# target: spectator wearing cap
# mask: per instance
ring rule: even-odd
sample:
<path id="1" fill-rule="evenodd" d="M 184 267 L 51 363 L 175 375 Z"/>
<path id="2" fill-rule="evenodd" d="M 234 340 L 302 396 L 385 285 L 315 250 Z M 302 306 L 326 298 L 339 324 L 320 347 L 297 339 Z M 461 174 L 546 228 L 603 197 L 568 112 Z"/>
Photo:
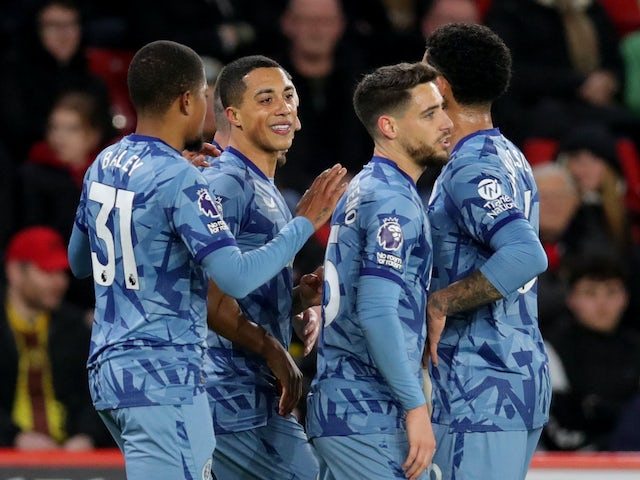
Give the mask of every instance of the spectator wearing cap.
<path id="1" fill-rule="evenodd" d="M 86 360 L 90 339 L 90 331 L 81 311 L 63 303 L 63 299 L 68 287 L 68 262 L 65 244 L 61 235 L 49 227 L 35 226 L 19 231 L 10 239 L 5 255 L 6 282 L 1 291 L 3 304 L 0 310 L 0 350 L 2 354 L 0 365 L 0 447 L 14 447 L 24 450 L 52 449 L 85 450 L 98 446 L 106 446 L 110 440 L 91 403 L 87 386 Z"/>

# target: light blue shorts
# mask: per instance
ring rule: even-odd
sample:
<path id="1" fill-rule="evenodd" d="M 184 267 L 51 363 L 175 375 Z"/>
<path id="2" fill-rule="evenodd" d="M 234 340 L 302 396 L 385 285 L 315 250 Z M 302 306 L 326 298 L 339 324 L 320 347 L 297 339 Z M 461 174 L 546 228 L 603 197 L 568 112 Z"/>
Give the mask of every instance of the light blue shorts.
<path id="1" fill-rule="evenodd" d="M 217 480 L 316 480 L 318 476 L 318 461 L 302 427 L 293 416 L 285 418 L 275 414 L 265 426 L 239 432 L 220 434 L 216 436 L 216 448 L 214 455 L 213 470 Z"/>
<path id="2" fill-rule="evenodd" d="M 542 428 L 528 431 L 514 431 L 451 433 L 447 425 L 432 424 L 436 441 L 436 451 L 433 458 L 431 480 L 524 480 L 541 434 Z"/>
<path id="3" fill-rule="evenodd" d="M 207 397 L 205 393 L 195 396 L 192 404 L 133 407 L 101 411 L 99 413 L 124 455 L 127 480 L 171 479 L 211 480 L 212 453 L 215 447 L 215 436 Z"/>
<path id="4" fill-rule="evenodd" d="M 405 431 L 395 434 L 375 434 L 319 437 L 312 440 L 318 456 L 320 465 L 320 480 L 333 480 L 362 479 L 373 480 L 406 479 L 402 467 L 410 449 Z M 419 479 L 427 480 L 427 476 L 423 474 Z"/>

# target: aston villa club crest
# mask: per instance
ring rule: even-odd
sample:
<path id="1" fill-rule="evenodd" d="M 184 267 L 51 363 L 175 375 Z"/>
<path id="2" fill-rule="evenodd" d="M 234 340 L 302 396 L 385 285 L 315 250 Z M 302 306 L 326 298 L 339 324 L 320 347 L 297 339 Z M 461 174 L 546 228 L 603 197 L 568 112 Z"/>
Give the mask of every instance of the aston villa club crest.
<path id="1" fill-rule="evenodd" d="M 403 240 L 403 234 L 397 218 L 388 218 L 383 220 L 383 224 L 379 227 L 377 235 L 377 242 L 384 251 L 397 251 L 401 247 Z"/>

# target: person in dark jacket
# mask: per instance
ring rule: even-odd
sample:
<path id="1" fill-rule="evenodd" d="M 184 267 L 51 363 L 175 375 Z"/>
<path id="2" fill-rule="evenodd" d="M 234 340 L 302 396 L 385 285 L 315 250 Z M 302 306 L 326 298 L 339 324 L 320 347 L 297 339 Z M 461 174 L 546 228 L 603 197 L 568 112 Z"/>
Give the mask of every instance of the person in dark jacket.
<path id="1" fill-rule="evenodd" d="M 574 260 L 568 267 L 568 277 L 569 289 L 566 301 L 570 314 L 567 321 L 559 323 L 556 331 L 549 332 L 546 339 L 553 390 L 549 423 L 544 430 L 542 438 L 544 447 L 551 450 L 610 450 L 616 447 L 611 442 L 612 435 L 626 406 L 634 396 L 640 394 L 640 338 L 636 332 L 621 325 L 629 299 L 629 291 L 625 283 L 627 276 L 626 271 L 619 259 L 610 255 L 595 255 Z"/>
<path id="2" fill-rule="evenodd" d="M 13 236 L 8 245 L 5 256 L 6 285 L 2 292 L 3 307 L 0 311 L 0 350 L 2 354 L 0 365 L 0 447 L 13 447 L 24 450 L 54 449 L 81 450 L 113 445 L 89 398 L 86 364 L 90 339 L 90 330 L 82 311 L 61 302 L 68 287 L 68 263 L 65 242 L 55 230 L 42 226 L 33 226 L 20 231 Z"/>

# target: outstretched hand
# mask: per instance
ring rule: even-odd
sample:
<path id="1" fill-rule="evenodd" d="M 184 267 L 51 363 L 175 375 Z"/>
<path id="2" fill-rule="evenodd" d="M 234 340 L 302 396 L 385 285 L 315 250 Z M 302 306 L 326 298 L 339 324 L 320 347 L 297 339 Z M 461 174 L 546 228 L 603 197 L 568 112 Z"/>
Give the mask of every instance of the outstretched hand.
<path id="1" fill-rule="evenodd" d="M 194 152 L 187 150 L 183 150 L 182 155 L 185 158 L 196 167 L 209 167 L 210 163 L 206 160 L 207 156 L 210 157 L 216 157 L 220 156 L 222 152 L 216 147 L 213 144 L 204 142 L 199 152 Z"/>
<path id="2" fill-rule="evenodd" d="M 310 220 L 316 230 L 326 223 L 329 220 L 337 202 L 346 189 L 348 183 L 341 181 L 348 171 L 339 164 L 335 164 L 332 168 L 326 170 L 316 177 L 310 188 L 306 191 L 298 203 L 296 209 L 296 216 L 304 216 Z"/>

